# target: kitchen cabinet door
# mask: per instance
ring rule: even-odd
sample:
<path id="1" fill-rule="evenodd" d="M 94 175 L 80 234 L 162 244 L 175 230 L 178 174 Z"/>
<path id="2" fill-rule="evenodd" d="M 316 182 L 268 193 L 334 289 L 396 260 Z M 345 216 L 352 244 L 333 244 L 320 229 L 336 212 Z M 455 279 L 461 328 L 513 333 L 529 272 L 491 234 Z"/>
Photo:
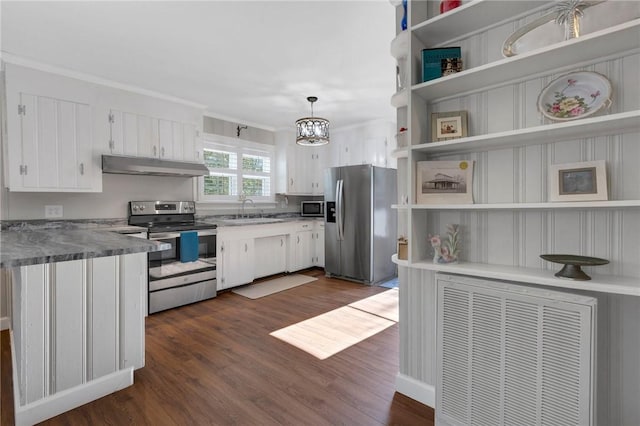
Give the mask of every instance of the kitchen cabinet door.
<path id="1" fill-rule="evenodd" d="M 110 134 L 109 149 L 111 154 L 121 154 L 134 156 L 138 156 L 138 118 L 137 114 L 115 110 L 111 110 L 109 114 Z"/>
<path id="2" fill-rule="evenodd" d="M 137 138 L 137 156 L 159 158 L 159 137 L 158 120 L 147 116 L 137 115 L 137 129 L 138 133 Z"/>
<path id="3" fill-rule="evenodd" d="M 294 246 L 294 265 L 292 270 L 299 270 L 309 268 L 314 266 L 315 254 L 315 244 L 314 233 L 312 229 L 296 232 L 292 245 Z"/>
<path id="4" fill-rule="evenodd" d="M 225 289 L 252 282 L 254 278 L 254 264 L 255 260 L 254 251 L 254 238 L 244 238 L 242 239 L 231 239 L 225 240 L 221 243 L 218 255 L 218 272 L 221 277 L 218 281 L 218 290 Z"/>
<path id="5" fill-rule="evenodd" d="M 184 135 L 184 127 L 182 123 L 176 122 L 172 122 L 172 159 L 180 161 L 184 160 L 184 142 L 185 144 Z"/>
<path id="6" fill-rule="evenodd" d="M 288 147 L 287 152 L 287 193 L 294 194 L 312 194 L 312 186 L 311 177 L 309 171 L 311 167 L 311 160 L 310 149 L 307 147 L 303 147 L 295 144 Z"/>
<path id="7" fill-rule="evenodd" d="M 183 153 L 182 159 L 185 161 L 203 163 L 202 148 L 202 142 L 196 126 L 188 123 L 183 123 L 183 146 L 182 144 Z"/>
<path id="8" fill-rule="evenodd" d="M 329 148 L 326 146 L 316 147 L 312 148 L 314 152 L 312 152 L 312 163 L 310 171 L 312 178 L 312 194 L 323 195 L 324 193 L 324 170 L 328 167 L 330 154 Z"/>
<path id="9" fill-rule="evenodd" d="M 259 278 L 284 272 L 287 270 L 287 263 L 286 258 L 287 250 L 286 235 L 258 238 L 255 239 L 255 268 L 254 272 L 255 278 Z"/>
<path id="10" fill-rule="evenodd" d="M 74 79 L 57 76 L 11 64 L 5 64 L 4 83 L 6 98 L 6 136 L 4 157 L 5 184 L 10 191 L 29 192 L 88 192 L 101 191 L 102 175 L 94 164 L 93 148 L 94 142 L 94 118 L 95 100 L 88 85 Z"/>
<path id="11" fill-rule="evenodd" d="M 173 152 L 174 132 L 173 125 L 172 121 L 160 119 L 158 122 L 158 147 L 159 145 L 158 157 L 162 159 L 173 159 Z"/>
<path id="12" fill-rule="evenodd" d="M 98 183 L 94 182 L 93 172 L 91 107 L 86 104 L 63 100 L 50 97 L 19 93 L 17 122 L 10 122 L 10 127 L 15 127 L 16 132 L 11 132 L 8 155 L 9 177 L 8 187 L 13 191 L 85 191 L 100 190 Z"/>
<path id="13" fill-rule="evenodd" d="M 325 227 L 324 222 L 316 222 L 315 239 L 315 260 L 314 264 L 316 266 L 324 268 L 325 262 Z"/>

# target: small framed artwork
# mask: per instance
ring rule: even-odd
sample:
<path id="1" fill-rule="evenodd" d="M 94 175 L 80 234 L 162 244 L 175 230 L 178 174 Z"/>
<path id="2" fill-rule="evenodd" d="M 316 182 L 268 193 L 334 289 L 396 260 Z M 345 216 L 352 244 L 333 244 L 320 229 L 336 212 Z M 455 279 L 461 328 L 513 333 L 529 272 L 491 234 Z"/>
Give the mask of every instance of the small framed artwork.
<path id="1" fill-rule="evenodd" d="M 455 112 L 448 112 L 432 113 L 431 116 L 432 142 L 441 141 L 459 138 L 467 136 L 467 111 L 457 111 Z"/>
<path id="2" fill-rule="evenodd" d="M 458 160 L 454 161 L 423 161 L 417 162 L 417 167 L 416 174 L 417 178 L 416 187 L 416 199 L 418 204 L 473 204 L 473 198 L 472 190 L 473 184 L 473 170 L 474 162 L 466 160 Z"/>
<path id="3" fill-rule="evenodd" d="M 602 160 L 595 161 L 550 165 L 550 193 L 549 200 L 553 202 L 570 201 L 601 201 L 608 200 L 608 194 L 606 172 L 606 162 Z"/>

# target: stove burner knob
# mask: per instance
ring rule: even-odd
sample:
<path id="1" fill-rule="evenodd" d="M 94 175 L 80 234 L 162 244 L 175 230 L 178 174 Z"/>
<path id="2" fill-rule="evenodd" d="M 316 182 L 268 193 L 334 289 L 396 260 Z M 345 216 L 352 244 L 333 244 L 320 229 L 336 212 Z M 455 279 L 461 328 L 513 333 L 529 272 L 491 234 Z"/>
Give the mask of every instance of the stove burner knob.
<path id="1" fill-rule="evenodd" d="M 140 211 L 144 211 L 145 210 L 145 206 L 143 205 L 142 205 L 139 207 Z"/>
<path id="2" fill-rule="evenodd" d="M 133 205 L 132 207 L 133 211 L 138 211 L 139 208 L 138 205 Z"/>

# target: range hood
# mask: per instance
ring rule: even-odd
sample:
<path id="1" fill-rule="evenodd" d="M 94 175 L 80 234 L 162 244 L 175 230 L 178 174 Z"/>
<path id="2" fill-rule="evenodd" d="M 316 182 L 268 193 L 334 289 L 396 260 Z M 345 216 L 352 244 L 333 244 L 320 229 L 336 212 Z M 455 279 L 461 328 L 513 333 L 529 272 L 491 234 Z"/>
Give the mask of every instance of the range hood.
<path id="1" fill-rule="evenodd" d="M 189 162 L 130 156 L 106 155 L 102 155 L 102 173 L 146 175 L 190 177 L 208 175 L 210 171 L 204 164 Z"/>

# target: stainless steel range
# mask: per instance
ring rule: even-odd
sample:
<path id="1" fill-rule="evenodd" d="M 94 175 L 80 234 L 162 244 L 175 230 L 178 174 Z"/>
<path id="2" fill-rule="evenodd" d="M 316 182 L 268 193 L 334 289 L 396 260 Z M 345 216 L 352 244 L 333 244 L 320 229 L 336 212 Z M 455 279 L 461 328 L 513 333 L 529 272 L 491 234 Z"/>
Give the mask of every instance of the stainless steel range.
<path id="1" fill-rule="evenodd" d="M 216 297 L 216 225 L 197 222 L 195 218 L 195 201 L 130 201 L 129 206 L 129 225 L 147 227 L 149 239 L 171 243 L 172 248 L 164 251 L 149 253 L 148 260 L 149 271 L 148 276 L 148 310 L 149 314 L 203 300 Z M 197 233 L 197 257 L 194 261 L 181 262 L 181 246 L 185 252 L 190 248 L 193 253 L 196 248 L 187 246 L 188 237 L 193 237 L 192 231 Z M 196 244 L 192 238 L 189 244 Z"/>

